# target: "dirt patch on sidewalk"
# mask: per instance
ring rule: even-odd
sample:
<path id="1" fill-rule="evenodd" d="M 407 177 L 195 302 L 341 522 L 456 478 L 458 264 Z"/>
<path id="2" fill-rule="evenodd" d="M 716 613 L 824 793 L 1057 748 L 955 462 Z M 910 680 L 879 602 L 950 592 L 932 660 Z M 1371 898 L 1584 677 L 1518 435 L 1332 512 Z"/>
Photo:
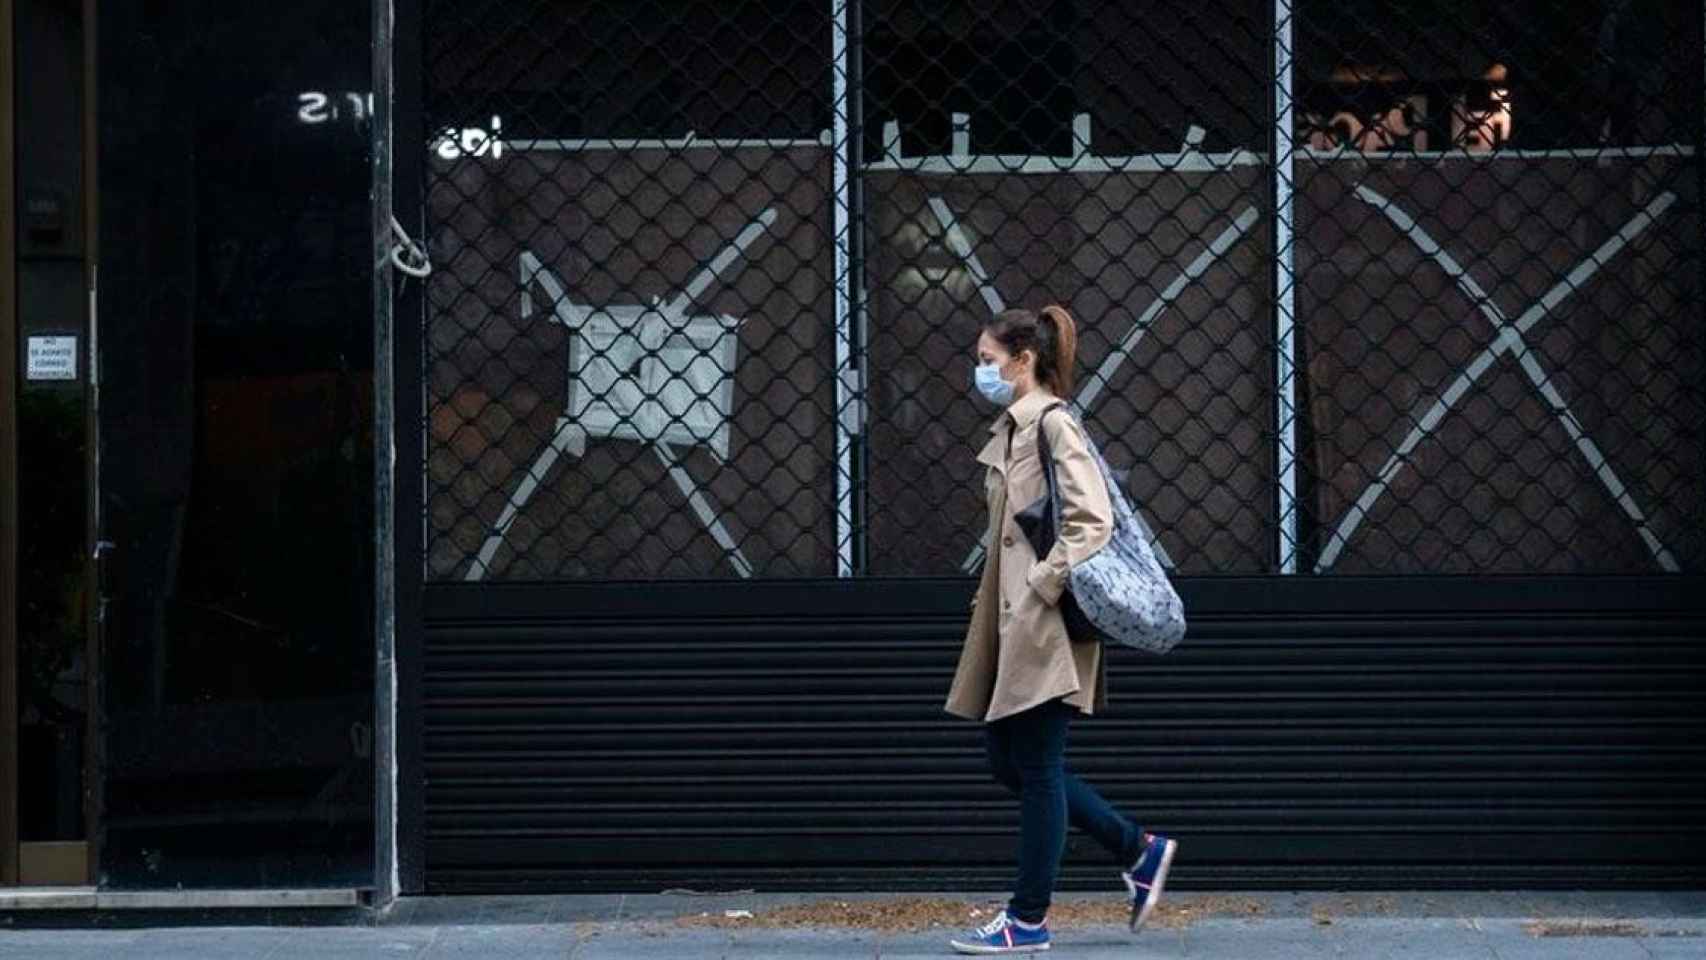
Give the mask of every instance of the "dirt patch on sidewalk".
<path id="1" fill-rule="evenodd" d="M 1536 919 L 1525 924 L 1523 929 L 1531 937 L 1644 937 L 1651 935 L 1649 930 L 1637 923 L 1619 920 L 1571 919 Z"/>
<path id="2" fill-rule="evenodd" d="M 985 923 L 1003 908 L 1001 902 L 905 896 L 870 900 L 844 900 L 832 898 L 762 910 L 728 910 L 685 915 L 675 918 L 676 926 L 736 929 L 841 928 L 891 933 L 965 929 Z M 1217 895 L 1175 898 L 1160 904 L 1150 916 L 1148 928 L 1181 929 L 1208 917 L 1254 917 L 1266 910 L 1262 902 L 1250 897 Z M 1128 906 L 1118 900 L 1058 897 L 1050 910 L 1049 923 L 1052 929 L 1127 924 Z"/>
<path id="3" fill-rule="evenodd" d="M 1392 897 L 1383 895 L 1373 896 L 1344 895 L 1337 898 L 1314 903 L 1310 909 L 1311 920 L 1318 926 L 1331 926 L 1340 918 L 1363 916 L 1390 916 L 1396 912 L 1397 903 Z"/>

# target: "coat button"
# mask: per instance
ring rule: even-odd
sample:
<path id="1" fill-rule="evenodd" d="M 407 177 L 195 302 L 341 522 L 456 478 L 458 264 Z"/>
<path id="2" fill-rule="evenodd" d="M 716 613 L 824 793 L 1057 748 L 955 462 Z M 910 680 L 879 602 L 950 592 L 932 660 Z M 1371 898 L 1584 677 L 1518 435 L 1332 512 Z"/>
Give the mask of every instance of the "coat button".
<path id="1" fill-rule="evenodd" d="M 1011 547 L 1014 545 L 1014 541 L 1011 535 L 1003 538 L 1003 545 L 1006 547 Z"/>
<path id="2" fill-rule="evenodd" d="M 1003 601 L 1003 609 L 1011 609 L 1011 604 L 1009 600 L 1005 599 Z"/>

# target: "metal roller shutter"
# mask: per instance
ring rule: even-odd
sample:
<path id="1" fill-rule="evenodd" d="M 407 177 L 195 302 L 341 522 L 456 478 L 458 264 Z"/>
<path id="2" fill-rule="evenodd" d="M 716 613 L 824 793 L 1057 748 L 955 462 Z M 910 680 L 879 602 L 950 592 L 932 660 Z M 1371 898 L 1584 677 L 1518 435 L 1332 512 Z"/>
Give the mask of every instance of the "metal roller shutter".
<path id="1" fill-rule="evenodd" d="M 1141 822 L 1185 837 L 1179 884 L 1299 886 L 1697 884 L 1706 878 L 1706 655 L 1699 581 L 1381 580 L 1342 582 L 1259 580 L 1186 584 L 1194 621 L 1188 642 L 1162 661 L 1119 650 L 1111 664 L 1111 712 L 1075 725 L 1068 761 Z M 596 588 L 434 588 L 428 592 L 424 718 L 427 889 L 432 892 L 697 888 L 998 888 L 1007 883 L 1017 808 L 983 770 L 977 727 L 939 711 L 957 651 L 966 583 L 935 583 Z M 1107 887 L 1110 877 L 1100 852 L 1074 833 L 1062 886 Z"/>

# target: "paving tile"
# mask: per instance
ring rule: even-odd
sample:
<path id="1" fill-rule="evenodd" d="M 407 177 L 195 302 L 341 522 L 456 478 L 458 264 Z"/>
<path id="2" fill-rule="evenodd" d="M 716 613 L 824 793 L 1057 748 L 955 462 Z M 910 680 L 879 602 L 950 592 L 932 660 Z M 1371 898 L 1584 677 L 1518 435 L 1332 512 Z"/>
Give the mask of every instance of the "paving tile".
<path id="1" fill-rule="evenodd" d="M 440 930 L 439 935 L 425 955 L 426 960 L 448 960 L 452 958 L 479 958 L 483 960 L 530 960 L 549 957 L 555 960 L 565 960 L 577 951 L 577 936 L 570 927 L 554 924 L 505 924 L 497 925 L 447 927 Z"/>
<path id="2" fill-rule="evenodd" d="M 1634 938 L 1536 937 L 1500 937 L 1490 942 L 1496 960 L 1647 960 L 1651 956 L 1643 947 L 1643 940 Z"/>
<path id="3" fill-rule="evenodd" d="M 140 934 L 132 931 L 84 930 L 0 930 L 0 957 L 4 960 L 84 960 L 131 955 Z"/>
<path id="4" fill-rule="evenodd" d="M 1147 939 L 1151 933 L 1158 934 L 1164 931 L 1147 931 L 1142 936 L 1146 944 L 1155 943 L 1144 956 L 1183 956 L 1191 958 L 1229 958 L 1250 955 L 1254 945 L 1265 960 L 1310 960 L 1336 956 L 1343 938 L 1338 931 L 1321 927 L 1300 918 L 1278 920 L 1262 919 L 1230 921 L 1210 921 L 1194 924 L 1175 933 L 1184 949 L 1182 954 L 1162 952 L 1159 944 L 1166 941 L 1158 936 L 1153 942 Z"/>

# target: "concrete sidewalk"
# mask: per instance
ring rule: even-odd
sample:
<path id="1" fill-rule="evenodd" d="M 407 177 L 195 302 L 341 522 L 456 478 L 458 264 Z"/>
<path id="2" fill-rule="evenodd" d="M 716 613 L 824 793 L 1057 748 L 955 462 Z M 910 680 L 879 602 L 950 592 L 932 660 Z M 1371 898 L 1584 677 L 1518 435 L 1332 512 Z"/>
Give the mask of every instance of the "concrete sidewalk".
<path id="1" fill-rule="evenodd" d="M 1001 897 L 957 894 L 701 895 L 684 892 L 658 895 L 410 898 L 381 915 L 365 913 L 332 925 L 194 926 L 56 929 L 28 928 L 28 917 L 11 913 L 0 928 L 0 957 L 36 960 L 203 960 L 207 958 L 334 960 L 341 958 L 629 958 L 887 958 L 951 956 L 946 938 L 998 910 Z M 1134 938 L 1118 923 L 1121 907 L 1116 897 L 1064 894 L 1050 917 L 1056 941 L 1052 953 L 1091 960 L 1174 957 L 1279 960 L 1328 957 L 1633 960 L 1706 957 L 1706 892 L 1484 892 L 1342 893 L 1173 894 L 1151 928 Z"/>

